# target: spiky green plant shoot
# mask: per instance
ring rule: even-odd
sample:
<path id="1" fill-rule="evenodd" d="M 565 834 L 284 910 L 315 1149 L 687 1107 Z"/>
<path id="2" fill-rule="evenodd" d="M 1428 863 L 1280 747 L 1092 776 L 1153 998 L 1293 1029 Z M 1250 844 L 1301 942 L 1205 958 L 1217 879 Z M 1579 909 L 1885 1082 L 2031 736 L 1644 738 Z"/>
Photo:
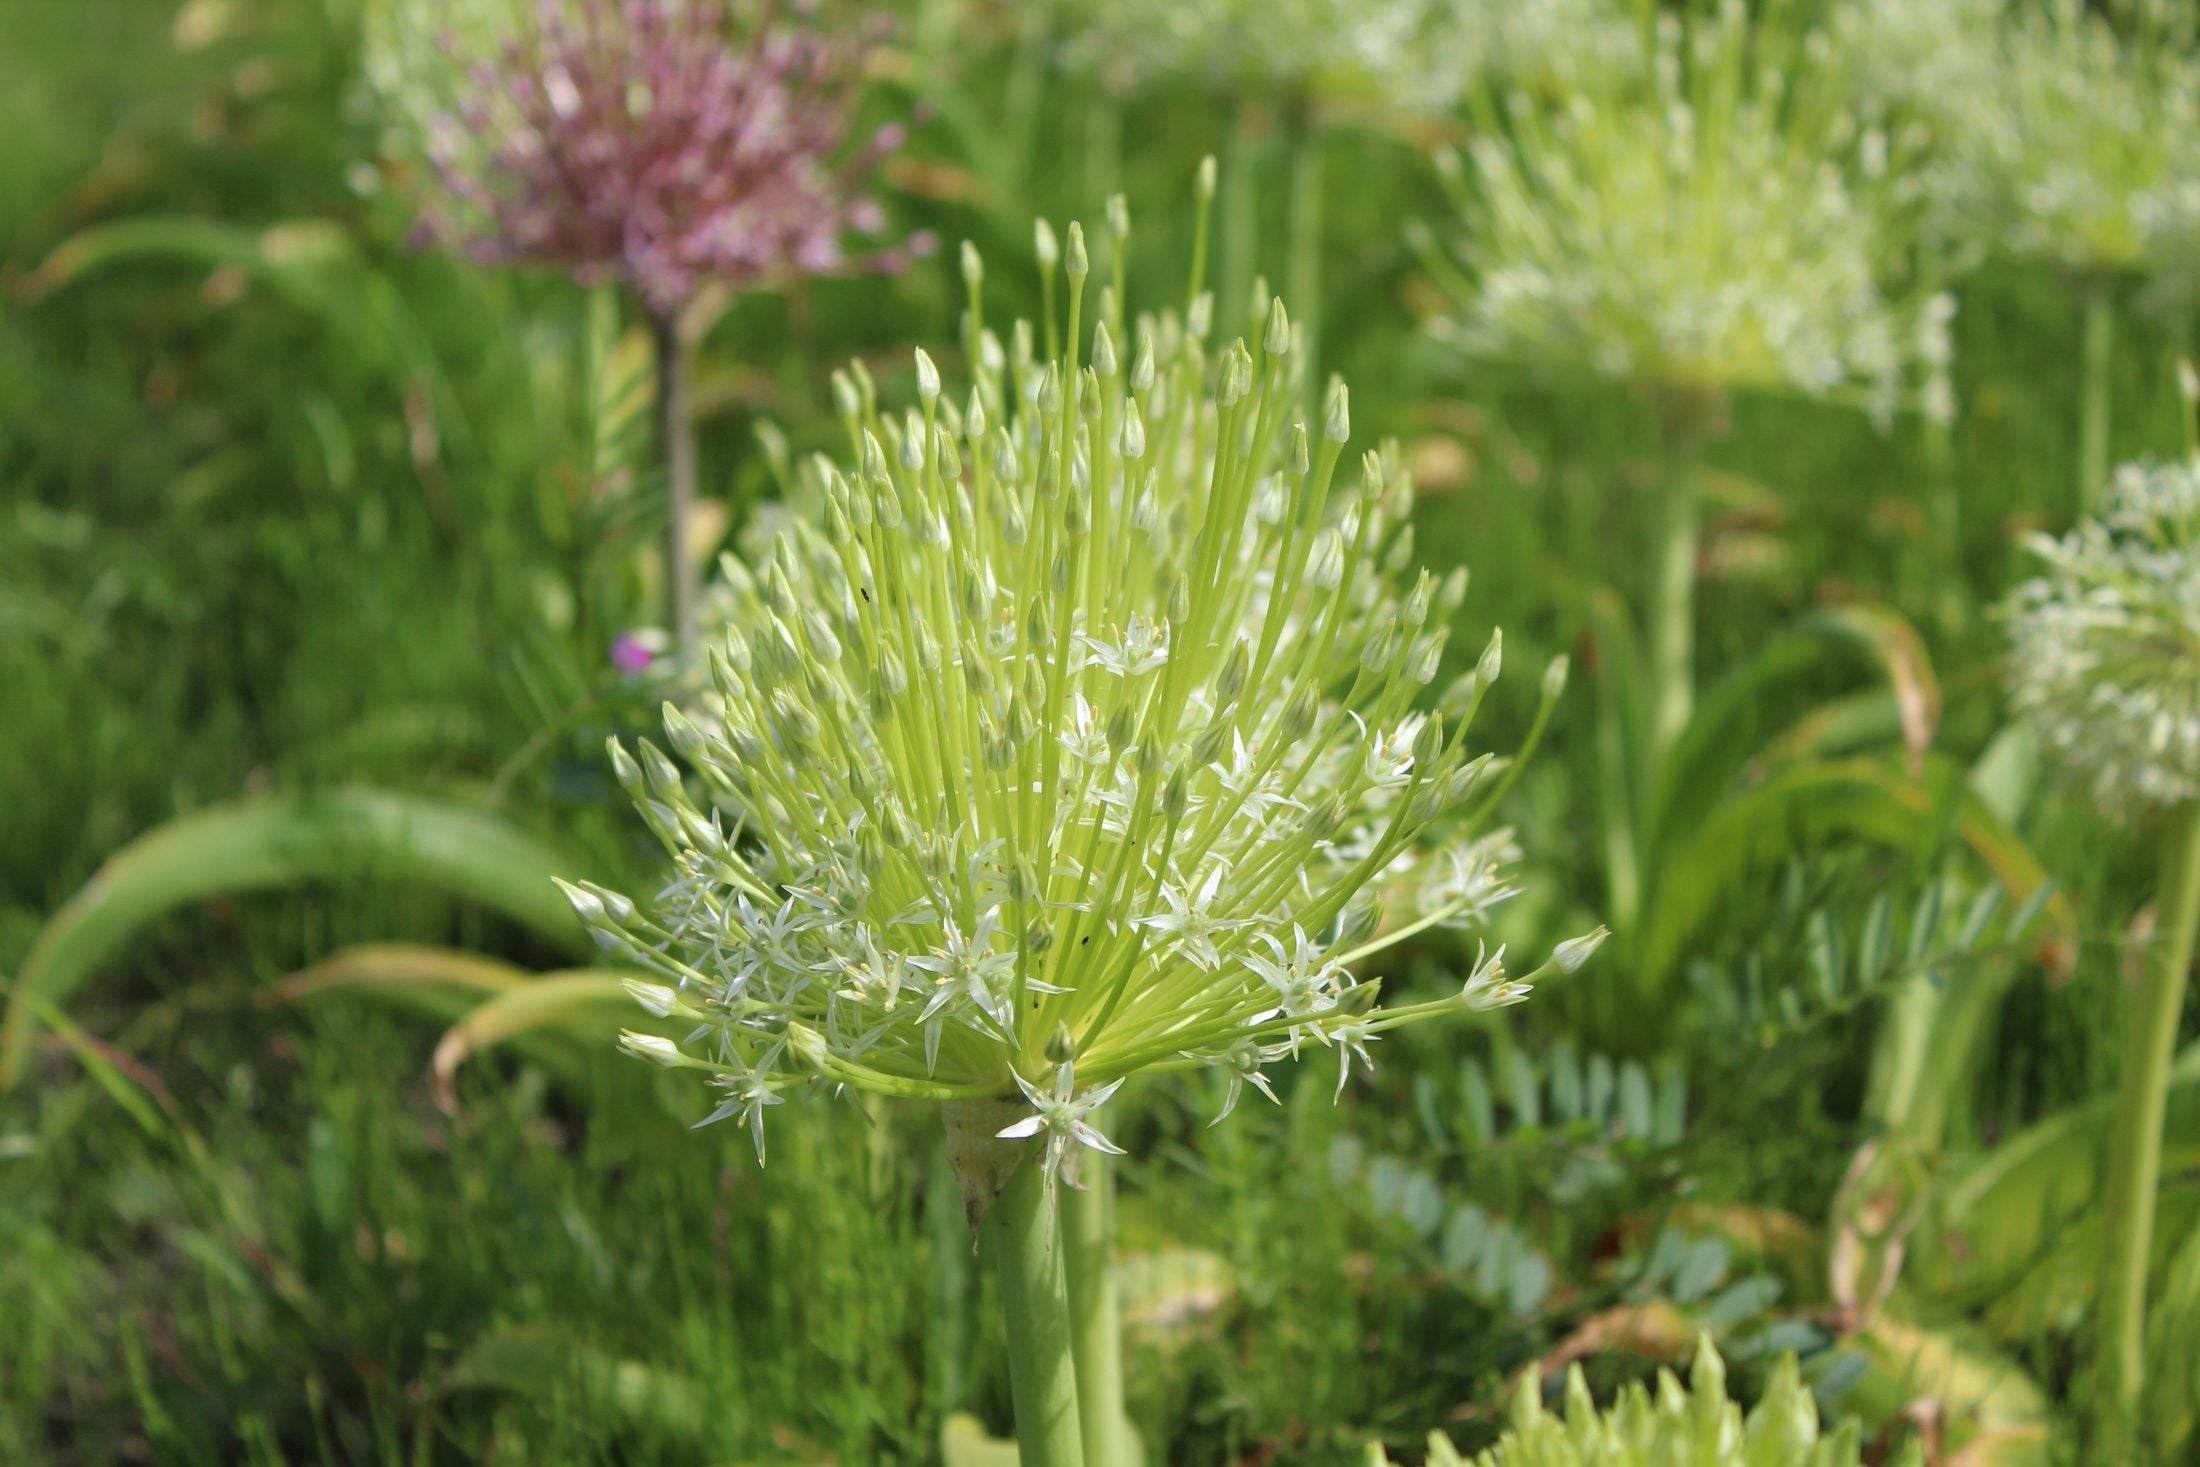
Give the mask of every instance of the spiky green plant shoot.
<path id="1" fill-rule="evenodd" d="M 1554 1414 L 1543 1406 L 1539 1370 L 1524 1374 L 1515 1396 L 1509 1431 L 1495 1446 L 1468 1459 L 1439 1432 L 1429 1438 L 1428 1467 L 1664 1467 L 1685 1462 L 1693 1467 L 1859 1467 L 1863 1460 L 1858 1431 L 1853 1421 L 1830 1433 L 1822 1432 L 1816 1406 L 1791 1355 L 1780 1362 L 1763 1397 L 1748 1413 L 1728 1399 L 1724 1364 L 1708 1338 L 1699 1338 L 1687 1388 L 1669 1371 L 1660 1371 L 1654 1391 L 1630 1384 L 1610 1410 L 1599 1412 L 1578 1365 L 1568 1369 L 1563 1414 Z M 1923 1461 L 1914 1446 L 1899 1460 L 1913 1467 Z M 1371 1467 L 1388 1467 L 1383 1453 L 1370 1451 Z"/>

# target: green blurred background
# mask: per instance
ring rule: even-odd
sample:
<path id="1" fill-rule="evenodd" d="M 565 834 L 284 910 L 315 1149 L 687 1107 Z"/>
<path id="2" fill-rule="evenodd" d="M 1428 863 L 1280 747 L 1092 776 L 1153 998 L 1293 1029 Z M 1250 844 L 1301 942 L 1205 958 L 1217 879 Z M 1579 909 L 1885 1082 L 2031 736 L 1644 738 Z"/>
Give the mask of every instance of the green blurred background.
<path id="1" fill-rule="evenodd" d="M 0 0 L 0 974 L 22 967 L 43 924 L 120 846 L 166 820 L 246 795 L 375 784 L 493 813 L 555 849 L 570 870 L 645 886 L 649 853 L 601 768 L 602 737 L 647 727 L 654 698 L 609 667 L 610 639 L 653 618 L 647 499 L 619 455 L 639 346 L 611 301 L 539 273 L 485 270 L 407 248 L 406 178 L 380 166 L 348 0 Z M 483 1055 L 440 1096 L 429 1063 L 444 1021 L 364 993 L 283 1001 L 285 977 L 358 942 L 455 945 L 535 971 L 571 962 L 570 937 L 530 930 L 368 863 L 338 879 L 196 903 L 135 931 L 40 1041 L 29 1082 L 0 1100 L 0 1460 L 28 1462 L 928 1461 L 953 1411 L 1005 1423 L 1005 1380 L 925 1129 L 839 1107 L 788 1107 L 765 1171 L 723 1136 L 689 1137 L 684 1097 L 596 1042 Z M 1683 974 L 1646 1007 L 1635 973 L 1594 967 L 1492 1029 L 1402 1038 L 1333 1110 L 1327 1061 L 1215 1131 L 1205 1085 L 1151 1086 L 1132 1108 L 1124 1217 L 1133 1407 L 1153 1461 L 1357 1461 L 1365 1440 L 1488 1439 L 1508 1376 L 1536 1357 L 1584 1359 L 1600 1387 L 1638 1377 L 1709 1328 L 1747 1382 L 1798 1348 L 1825 1407 L 1899 1438 L 1904 1403 L 1931 1398 L 1970 1433 L 2047 1440 L 2074 1371 L 2084 1291 L 2029 1257 L 1995 1285 L 1917 1282 L 1901 1336 L 1858 1331 L 1830 1271 L 1840 1184 L 1871 1137 L 1865 1079 L 1900 963 L 1814 991 L 1812 945 L 1830 930 L 1867 945 L 1875 901 L 1903 923 L 1963 854 L 1949 813 L 1900 849 L 1783 823 L 1778 848 L 1711 892 Z M 1600 917 L 1598 640 L 1589 589 L 1633 584 L 1654 435 L 1630 393 L 1458 358 L 1421 329 L 1438 305 L 1405 232 L 1448 208 L 1424 152 L 1464 126 L 1390 121 L 1349 102 L 1322 114 L 1322 364 L 1352 381 L 1357 432 L 1400 439 L 1418 478 L 1421 556 L 1474 568 L 1454 657 L 1503 625 L 1509 667 L 1489 743 L 1517 742 L 1545 659 L 1573 654 L 1577 686 L 1512 804 L 1533 877 L 1503 929 L 1532 951 Z M 1054 63 L 1046 15 L 1006 5 L 905 8 L 868 106 L 920 119 L 884 181 L 898 228 L 934 228 L 948 247 L 896 278 L 819 282 L 738 301 L 701 345 L 703 482 L 735 531 L 776 491 L 759 420 L 805 450 L 834 444 L 827 374 L 851 355 L 905 399 L 911 345 L 955 340 L 957 241 L 978 242 L 1000 310 L 1032 309 L 1030 219 L 1097 218 L 1110 192 L 1132 201 L 1135 301 L 1180 290 L 1196 160 L 1217 151 L 1252 193 L 1219 257 L 1282 276 L 1293 112 L 1165 85 L 1129 97 Z M 1738 668 L 1798 616 L 1868 605 L 1902 618 L 1944 699 L 1933 756 L 1968 770 L 2001 728 L 1994 603 L 2023 568 L 2016 537 L 2073 513 L 2076 304 L 2052 271 L 1996 261 L 1961 285 L 1952 526 L 1927 511 L 1938 464 L 1919 429 L 1798 402 L 1744 400 L 1714 460 L 1699 664 Z M 2144 884 L 2132 853 L 2086 807 L 2033 780 L 2008 814 L 2069 904 L 2077 953 L 2010 953 L 1950 1151 L 1969 1154 L 2110 1083 L 2121 994 L 2115 938 Z M 2113 379 L 2115 457 L 2177 449 L 2176 325 L 2122 293 Z M 1875 681 L 1869 659 L 1832 659 L 1736 705 L 1729 735 L 1755 748 Z M 1884 718 L 1867 708 L 1822 751 L 1903 764 Z M 1394 983 L 1436 991 L 1464 954 L 1439 940 L 1396 959 Z M 2190 1136 L 2172 1175 L 2171 1219 L 2193 1217 Z"/>

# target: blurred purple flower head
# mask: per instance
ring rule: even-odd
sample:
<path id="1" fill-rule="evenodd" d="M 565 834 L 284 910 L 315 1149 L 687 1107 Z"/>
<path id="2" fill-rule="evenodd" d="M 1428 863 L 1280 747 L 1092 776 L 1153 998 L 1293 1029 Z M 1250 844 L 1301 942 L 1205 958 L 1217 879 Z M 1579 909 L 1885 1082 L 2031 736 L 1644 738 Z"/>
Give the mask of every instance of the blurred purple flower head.
<path id="1" fill-rule="evenodd" d="M 871 35 L 829 35 L 802 25 L 758 20 L 737 41 L 733 16 L 721 0 L 533 0 L 531 15 L 470 69 L 468 93 L 427 123 L 427 159 L 446 197 L 426 212 L 421 234 L 485 261 L 547 263 L 584 281 L 619 280 L 661 319 L 676 316 L 710 280 L 741 288 L 800 276 L 895 268 L 927 240 L 850 254 L 848 236 L 877 236 L 885 217 L 861 187 L 880 159 L 901 145 L 903 129 L 888 125 L 853 147 L 848 139 L 862 62 Z"/>

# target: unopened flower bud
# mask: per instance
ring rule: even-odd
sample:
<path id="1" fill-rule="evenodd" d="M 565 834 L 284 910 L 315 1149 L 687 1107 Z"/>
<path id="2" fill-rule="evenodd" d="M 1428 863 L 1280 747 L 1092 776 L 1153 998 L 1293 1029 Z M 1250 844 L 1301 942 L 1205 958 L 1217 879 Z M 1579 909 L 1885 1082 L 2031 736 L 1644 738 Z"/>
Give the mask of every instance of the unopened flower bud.
<path id="1" fill-rule="evenodd" d="M 1601 925 L 1589 933 L 1562 942 L 1554 949 L 1551 962 L 1561 973 L 1571 974 L 1579 970 L 1610 935 L 1607 927 Z"/>
<path id="2" fill-rule="evenodd" d="M 583 923 L 584 927 L 594 928 L 606 925 L 607 915 L 604 904 L 592 893 L 576 885 L 554 877 L 554 883 L 565 897 Z"/>
<path id="3" fill-rule="evenodd" d="M 704 736 L 675 704 L 668 701 L 662 705 L 663 723 L 668 739 L 677 753 L 692 762 L 699 760 L 705 748 Z"/>
<path id="4" fill-rule="evenodd" d="M 623 980 L 622 986 L 626 993 L 648 1012 L 659 1019 L 668 1016 L 679 1003 L 679 993 L 669 986 L 638 979 Z"/>
<path id="5" fill-rule="evenodd" d="M 1416 735 L 1412 751 L 1417 771 L 1426 774 L 1441 757 L 1445 744 L 1444 720 L 1439 712 L 1428 716 Z"/>
<path id="6" fill-rule="evenodd" d="M 1334 1012 L 1339 1017 L 1349 1019 L 1362 1018 L 1374 1011 L 1379 999 L 1382 982 L 1379 978 L 1353 984 L 1338 995 Z M 1364 938 L 1352 938 L 1355 943 Z"/>
<path id="7" fill-rule="evenodd" d="M 1493 629 L 1491 637 L 1477 664 L 1476 675 L 1485 685 L 1493 684 L 1500 675 L 1502 663 L 1502 629 Z"/>
<path id="8" fill-rule="evenodd" d="M 645 788 L 640 768 L 618 738 L 612 737 L 607 740 L 607 750 L 616 780 L 630 797 L 641 798 Z"/>
<path id="9" fill-rule="evenodd" d="M 672 1041 L 662 1037 L 629 1030 L 620 1032 L 619 1047 L 629 1054 L 667 1068 L 682 1067 L 690 1062 Z"/>
<path id="10" fill-rule="evenodd" d="M 1216 679 L 1216 695 L 1221 702 L 1227 703 L 1236 699 L 1244 688 L 1249 672 L 1250 652 L 1247 640 L 1241 636 L 1235 643 Z"/>

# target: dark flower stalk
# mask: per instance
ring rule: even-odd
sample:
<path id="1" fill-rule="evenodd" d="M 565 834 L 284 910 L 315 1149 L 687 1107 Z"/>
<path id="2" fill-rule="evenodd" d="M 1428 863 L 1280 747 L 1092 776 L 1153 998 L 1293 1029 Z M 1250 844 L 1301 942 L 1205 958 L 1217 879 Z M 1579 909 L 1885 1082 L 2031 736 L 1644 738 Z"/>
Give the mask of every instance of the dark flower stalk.
<path id="1" fill-rule="evenodd" d="M 419 236 L 484 262 L 547 265 L 586 283 L 616 282 L 631 294 L 651 322 L 660 377 L 660 441 L 668 483 L 667 586 L 679 647 L 694 649 L 696 574 L 681 531 L 695 494 L 695 464 L 686 376 L 690 318 L 708 286 L 739 291 L 811 276 L 896 269 L 927 242 L 920 236 L 899 246 L 850 250 L 850 238 L 878 236 L 885 216 L 863 187 L 880 160 L 900 145 L 903 129 L 890 125 L 851 145 L 854 105 L 872 30 L 834 35 L 766 15 L 740 16 L 719 0 L 528 0 L 489 12 L 476 4 L 471 28 L 424 19 L 391 28 L 398 45 L 417 50 L 431 38 L 448 52 L 441 87 L 397 89 L 415 115 L 417 135 L 440 196 L 424 209 Z M 432 73 L 426 58 L 400 57 L 381 70 L 401 78 Z"/>

